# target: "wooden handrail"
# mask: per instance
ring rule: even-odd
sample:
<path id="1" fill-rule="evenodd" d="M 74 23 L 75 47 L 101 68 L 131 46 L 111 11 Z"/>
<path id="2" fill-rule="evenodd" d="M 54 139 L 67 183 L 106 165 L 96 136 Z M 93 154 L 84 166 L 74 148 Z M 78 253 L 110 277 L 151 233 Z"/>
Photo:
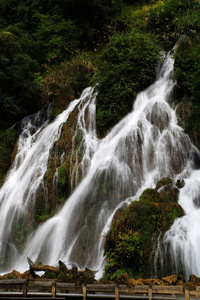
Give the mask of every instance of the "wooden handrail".
<path id="1" fill-rule="evenodd" d="M 178 295 L 177 299 L 181 299 L 188 300 L 192 297 L 194 299 L 200 299 L 200 286 L 197 286 L 195 290 L 190 291 L 188 287 L 183 285 L 175 286 L 137 285 L 131 288 L 127 287 L 126 285 L 104 284 L 85 284 L 77 287 L 75 283 L 63 283 L 50 280 L 46 281 L 42 280 L 29 281 L 25 279 L 0 279 L 0 298 L 7 293 L 13 297 L 15 292 L 19 298 L 19 292 L 16 292 L 16 290 L 20 291 L 23 298 L 32 297 L 46 296 L 58 299 L 62 297 L 68 298 L 76 297 L 80 297 L 84 300 L 88 298 L 112 298 L 117 300 L 130 298 L 133 299 L 145 299 L 149 300 L 158 299 L 175 299 Z M 1 291 L 3 289 L 10 290 L 14 290 L 13 292 L 9 292 Z"/>

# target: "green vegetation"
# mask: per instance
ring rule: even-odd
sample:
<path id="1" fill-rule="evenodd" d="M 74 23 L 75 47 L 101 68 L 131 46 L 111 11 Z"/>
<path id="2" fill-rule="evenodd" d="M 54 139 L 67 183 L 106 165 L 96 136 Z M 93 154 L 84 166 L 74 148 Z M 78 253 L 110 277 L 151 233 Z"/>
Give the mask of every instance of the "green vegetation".
<path id="1" fill-rule="evenodd" d="M 199 102 L 200 96 L 200 53 L 199 38 L 192 41 L 187 37 L 183 36 L 181 40 L 179 41 L 177 50 L 175 54 L 175 77 L 178 82 L 178 94 L 180 98 L 180 96 L 189 98 L 191 102 L 190 109 L 191 113 L 186 124 L 185 128 L 187 132 L 194 130 L 198 131 L 200 128 L 200 118 L 199 114 L 200 110 L 200 100 Z"/>
<path id="2" fill-rule="evenodd" d="M 46 279 L 57 279 L 58 275 L 55 273 L 51 271 L 48 270 L 44 272 L 46 273 L 42 276 Z"/>
<path id="3" fill-rule="evenodd" d="M 28 55 L 22 52 L 19 44 L 16 38 L 11 32 L 4 31 L 0 33 L 0 109 L 1 113 L 0 126 L 0 130 L 8 126 L 12 125 L 26 115 L 36 111 L 40 106 L 40 100 L 39 69 L 38 63 Z"/>
<path id="4" fill-rule="evenodd" d="M 42 186 L 38 189 L 36 200 L 35 199 L 34 211 L 34 221 L 35 221 L 34 225 L 36 228 L 38 224 L 43 222 L 49 217 L 49 213 L 47 207 L 46 198 L 44 194 L 44 190 Z"/>
<path id="5" fill-rule="evenodd" d="M 63 203 L 67 197 L 68 187 L 68 179 L 65 166 L 63 165 L 61 165 L 58 170 L 58 183 L 57 190 L 58 202 Z"/>
<path id="6" fill-rule="evenodd" d="M 1 114 L 0 129 L 5 129 L 25 116 L 36 111 L 48 101 L 54 100 L 54 106 L 58 108 L 53 111 L 54 116 L 60 112 L 71 99 L 78 96 L 85 87 L 92 83 L 98 82 L 97 127 L 99 136 L 104 136 L 109 129 L 131 110 L 136 94 L 150 84 L 154 79 L 154 70 L 155 62 L 158 58 L 158 52 L 162 49 L 171 49 L 179 38 L 184 34 L 189 41 L 192 52 L 187 46 L 181 54 L 176 53 L 175 77 L 181 90 L 191 97 L 191 114 L 186 125 L 187 131 L 199 128 L 199 118 L 197 112 L 199 108 L 198 91 L 199 53 L 198 48 L 200 19 L 199 8 L 199 1 L 191 0 L 182 1 L 176 0 L 151 0 L 147 1 L 113 0 L 60 0 L 56 2 L 36 0 L 30 1 L 0 0 L 1 9 L 0 20 L 0 108 Z M 67 102 L 63 101 L 64 94 L 67 95 Z"/>
<path id="7" fill-rule="evenodd" d="M 114 219 L 110 232 L 107 237 L 106 242 L 105 251 L 108 263 L 105 268 L 105 272 L 104 279 L 113 279 L 127 272 L 132 277 L 136 277 L 142 274 L 144 270 L 144 248 L 148 238 L 157 229 L 160 224 L 160 212 L 154 202 L 149 198 L 147 196 L 148 191 L 146 191 L 141 195 L 140 200 L 133 203 L 124 211 L 122 213 L 120 217 Z"/>
<path id="8" fill-rule="evenodd" d="M 30 1 L 1 0 L 0 31 L 0 65 L 1 69 L 0 76 L 0 106 L 2 114 L 0 128 L 4 128 L 19 120 L 24 116 L 39 109 L 43 103 L 40 94 L 47 76 L 58 87 L 59 81 L 57 73 L 65 76 L 67 83 L 71 82 L 72 87 L 80 92 L 87 85 L 94 74 L 94 67 L 92 72 L 87 73 L 83 64 L 74 63 L 77 53 L 93 53 L 89 69 L 96 62 L 97 73 L 91 82 L 99 82 L 99 90 L 97 116 L 99 135 L 102 135 L 131 109 L 134 98 L 138 92 L 146 87 L 154 79 L 154 67 L 158 54 L 159 49 L 171 49 L 182 34 L 188 37 L 195 50 L 198 43 L 200 18 L 199 9 L 199 1 L 191 0 L 182 1 L 176 0 L 155 1 L 107 0 L 86 0 L 60 0 L 56 2 L 38 0 Z M 180 77 L 180 70 L 189 78 L 191 70 L 186 74 L 182 66 L 187 64 L 187 49 L 185 49 L 185 55 L 182 59 L 183 64 L 177 60 L 177 79 L 181 87 L 185 88 Z M 198 61 L 198 55 L 194 53 L 190 57 L 190 62 Z M 195 112 L 198 104 L 192 103 L 191 113 Z M 198 74 L 198 66 L 196 66 L 194 76 Z M 83 79 L 85 70 L 88 75 Z M 54 85 L 48 88 L 54 91 Z M 192 96 L 196 90 L 193 86 Z M 48 95 L 49 90 L 44 88 Z M 193 115 L 193 120 L 198 118 Z M 65 90 L 70 94 L 71 90 Z M 194 122 L 194 127 L 198 125 Z"/>
<path id="9" fill-rule="evenodd" d="M 59 168 L 58 172 L 59 174 L 59 183 L 64 186 L 66 183 L 66 170 L 64 166 L 65 165 L 61 165 Z"/>
<path id="10" fill-rule="evenodd" d="M 159 38 L 162 44 L 164 49 L 169 50 L 173 49 L 172 48 L 180 37 L 180 36 L 184 34 L 190 37 L 195 37 L 196 34 L 200 27 L 199 23 L 200 19 L 199 12 L 200 6 L 199 1 L 191 0 L 180 1 L 176 0 L 166 0 L 161 2 L 163 4 L 151 10 L 150 9 L 149 24 L 149 28 L 154 31 Z"/>
<path id="11" fill-rule="evenodd" d="M 12 160 L 11 156 L 13 151 L 15 142 L 17 137 L 17 133 L 16 130 L 12 129 L 7 129 L 5 130 L 0 130 L 0 179 L 2 178 L 3 174 L 5 174 L 8 170 L 11 164 L 11 160 Z"/>
<path id="12" fill-rule="evenodd" d="M 152 253 L 152 239 L 154 235 L 160 232 L 163 234 L 169 229 L 175 218 L 183 216 L 183 212 L 181 208 L 177 203 L 177 193 L 175 199 L 172 192 L 171 197 L 169 192 L 175 189 L 170 178 L 165 178 L 157 184 L 165 190 L 159 193 L 156 189 L 148 189 L 143 192 L 138 201 L 134 202 L 124 210 L 118 211 L 113 220 L 111 228 L 106 238 L 105 249 L 105 254 L 107 258 L 107 264 L 105 268 L 104 280 L 113 280 L 127 272 L 130 277 L 136 278 L 142 276 L 148 276 L 149 269 L 145 262 L 150 262 L 150 253 Z"/>
<path id="13" fill-rule="evenodd" d="M 133 101 L 137 93 L 145 88 L 154 80 L 155 76 L 154 68 L 158 57 L 158 48 L 150 35 L 132 30 L 131 32 L 116 35 L 111 38 L 109 43 L 103 50 L 99 58 L 101 62 L 97 71 L 97 82 L 99 83 L 97 87 L 99 93 L 97 99 L 98 99 L 97 114 L 97 126 L 99 134 L 102 136 L 126 114 L 131 111 L 133 105 Z"/>

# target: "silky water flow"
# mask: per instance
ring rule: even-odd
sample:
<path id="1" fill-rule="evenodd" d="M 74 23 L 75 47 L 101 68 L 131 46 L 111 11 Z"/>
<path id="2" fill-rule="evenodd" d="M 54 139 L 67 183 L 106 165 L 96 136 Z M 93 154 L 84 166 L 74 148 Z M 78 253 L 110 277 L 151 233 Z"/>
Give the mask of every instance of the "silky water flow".
<path id="1" fill-rule="evenodd" d="M 177 249 L 186 269 L 187 274 L 192 272 L 200 275 L 197 266 L 200 268 L 198 248 L 200 241 L 200 234 L 198 230 L 200 224 L 198 198 L 200 194 L 200 171 L 193 170 L 190 158 L 192 153 L 198 153 L 197 149 L 192 145 L 189 138 L 178 125 L 175 110 L 170 107 L 170 96 L 175 83 L 171 78 L 174 62 L 170 55 L 166 55 L 158 68 L 156 82 L 138 95 L 134 103 L 133 110 L 125 117 L 101 140 L 97 138 L 95 116 L 96 102 L 96 95 L 92 88 L 85 89 L 79 99 L 71 102 L 68 109 L 61 114 L 51 123 L 44 123 L 42 127 L 37 127 L 33 121 L 34 117 L 25 119 L 23 131 L 19 139 L 18 150 L 14 163 L 0 192 L 0 218 L 1 222 L 0 231 L 0 258 L 11 262 L 8 266 L 9 270 L 16 269 L 20 271 L 28 270 L 27 257 L 31 258 L 34 262 L 41 261 L 45 264 L 56 265 L 60 259 L 68 265 L 74 263 L 81 269 L 86 267 L 98 271 L 96 277 L 101 278 L 105 263 L 103 244 L 114 215 L 118 208 L 129 205 L 133 201 L 137 200 L 144 189 L 155 186 L 158 181 L 165 177 L 184 179 L 186 183 L 180 194 L 179 202 L 184 209 L 186 214 L 183 218 L 176 220 L 172 227 L 166 235 L 164 241 L 174 254 L 175 261 Z M 28 214 L 34 210 L 34 203 L 37 190 L 43 183 L 43 178 L 47 168 L 49 153 L 55 141 L 59 138 L 63 123 L 67 121 L 69 114 L 78 107 L 77 125 L 72 142 L 72 153 L 75 147 L 75 140 L 77 135 L 81 136 L 79 147 L 83 153 L 81 163 L 77 154 L 76 163 L 71 164 L 71 185 L 73 191 L 61 210 L 28 235 L 23 253 L 19 253 L 13 233 L 19 225 L 28 222 Z M 84 121 L 87 112 L 88 122 Z"/>

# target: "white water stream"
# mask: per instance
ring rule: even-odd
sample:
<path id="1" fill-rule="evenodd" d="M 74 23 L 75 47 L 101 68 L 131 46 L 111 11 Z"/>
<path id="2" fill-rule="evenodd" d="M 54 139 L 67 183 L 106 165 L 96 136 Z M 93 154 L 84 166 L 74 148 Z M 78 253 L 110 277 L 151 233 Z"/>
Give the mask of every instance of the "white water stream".
<path id="1" fill-rule="evenodd" d="M 74 262 L 81 268 L 87 267 L 94 270 L 99 270 L 97 277 L 101 277 L 104 265 L 103 246 L 104 237 L 109 228 L 114 213 L 121 205 L 128 204 L 136 199 L 145 188 L 154 187 L 157 182 L 164 177 L 178 178 L 192 177 L 188 181 L 197 180 L 199 186 L 200 181 L 198 171 L 192 171 L 189 161 L 190 153 L 197 151 L 183 131 L 177 124 L 176 112 L 170 107 L 170 96 L 174 83 L 171 78 L 174 61 L 168 54 L 159 68 L 156 81 L 147 89 L 139 94 L 134 104 L 133 111 L 118 123 L 103 140 L 99 140 L 96 135 L 95 122 L 95 96 L 92 89 L 86 89 L 78 100 L 73 101 L 67 110 L 57 117 L 54 122 L 39 129 L 32 135 L 29 129 L 32 125 L 30 119 L 20 137 L 18 153 L 12 168 L 0 192 L 0 218 L 1 222 L 0 231 L 0 259 L 10 259 L 9 268 L 21 271 L 28 269 L 27 256 L 34 261 L 40 260 L 45 264 L 56 265 L 60 259 L 67 264 Z M 19 254 L 15 246 L 15 241 L 12 234 L 13 229 L 20 221 L 27 222 L 27 215 L 34 204 L 35 195 L 46 171 L 49 152 L 55 142 L 59 137 L 62 124 L 67 121 L 68 116 L 76 105 L 79 110 L 76 134 L 81 133 L 82 139 L 80 146 L 84 153 L 80 165 L 77 158 L 75 166 L 71 171 L 73 192 L 61 210 L 55 216 L 48 220 L 29 236 L 23 253 Z M 188 230 L 187 239 L 191 238 L 188 249 L 193 241 L 193 250 L 195 254 L 197 241 L 200 243 L 200 234 L 196 228 L 188 220 L 187 229 L 193 227 L 192 235 Z M 180 201 L 187 196 L 187 184 L 181 192 Z M 192 203 L 189 207 L 191 213 L 195 216 L 197 208 Z M 189 271 L 194 269 L 192 260 L 187 267 Z M 88 113 L 88 122 L 85 121 L 86 109 Z M 80 181 L 79 168 L 84 178 Z M 187 213 L 187 208 L 180 202 Z M 195 194 L 200 194 L 198 188 Z M 176 239 L 177 234 L 171 234 Z M 188 214 L 185 219 L 189 219 Z"/>
<path id="2" fill-rule="evenodd" d="M 165 252 L 169 249 L 174 262 L 174 272 L 178 273 L 181 269 L 187 280 L 191 274 L 195 274 L 196 276 L 200 277 L 200 256 L 199 252 L 200 246 L 200 170 L 194 170 L 189 178 L 185 179 L 185 186 L 181 189 L 179 197 L 179 203 L 184 210 L 185 214 L 182 218 L 176 219 L 169 231 L 165 234 L 164 238 Z"/>

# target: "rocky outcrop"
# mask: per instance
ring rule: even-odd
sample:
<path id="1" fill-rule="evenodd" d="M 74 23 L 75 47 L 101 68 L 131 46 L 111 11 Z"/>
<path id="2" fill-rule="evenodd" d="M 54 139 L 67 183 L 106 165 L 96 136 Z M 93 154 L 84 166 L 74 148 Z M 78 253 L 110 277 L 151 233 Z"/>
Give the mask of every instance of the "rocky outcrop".
<path id="1" fill-rule="evenodd" d="M 96 272 L 93 271 L 86 268 L 84 269 L 86 270 L 80 270 L 75 266 L 74 266 L 70 269 L 67 268 L 65 264 L 61 261 L 59 261 L 59 263 L 58 267 L 54 267 L 49 265 L 45 265 L 39 264 L 37 265 L 34 263 L 28 258 L 30 268 L 27 272 L 21 273 L 15 270 L 2 276 L 0 276 L 0 280 L 3 279 L 26 279 L 32 281 L 32 280 L 41 279 L 39 280 L 53 279 L 57 281 L 58 282 L 69 282 L 74 283 L 78 286 L 84 283 L 97 283 L 97 282 L 94 278 Z M 37 275 L 37 271 L 45 271 L 44 275 L 41 276 L 41 277 Z"/>
<path id="2" fill-rule="evenodd" d="M 156 275 L 160 278 L 162 276 L 159 264 L 159 260 L 157 260 L 157 267 L 154 266 L 154 256 L 158 254 L 158 244 L 162 239 L 165 233 L 170 227 L 175 219 L 183 215 L 183 211 L 177 202 L 179 190 L 177 186 L 182 186 L 183 184 L 173 182 L 170 178 L 164 178 L 158 182 L 155 189 L 148 189 L 143 192 L 138 201 L 134 202 L 124 210 L 122 209 L 115 214 L 111 228 L 106 238 L 105 249 L 108 263 L 105 268 L 106 272 L 104 278 L 107 279 L 117 278 L 119 274 L 127 271 L 127 273 L 133 277 L 142 276 L 148 278 Z M 169 268 L 166 272 L 170 274 L 170 262 L 168 262 Z"/>
<path id="3" fill-rule="evenodd" d="M 76 139 L 74 148 L 73 150 L 72 144 L 73 138 L 75 133 L 77 121 L 77 117 L 78 109 L 76 108 L 69 116 L 67 122 L 63 125 L 59 139 L 55 143 L 51 151 L 49 156 L 47 170 L 44 177 L 44 184 L 38 189 L 35 203 L 34 212 L 35 226 L 37 226 L 40 222 L 44 222 L 47 218 L 51 217 L 56 210 L 60 208 L 71 193 L 71 172 L 72 166 L 76 163 L 76 159 L 77 155 L 76 150 L 77 145 L 80 141 Z"/>

